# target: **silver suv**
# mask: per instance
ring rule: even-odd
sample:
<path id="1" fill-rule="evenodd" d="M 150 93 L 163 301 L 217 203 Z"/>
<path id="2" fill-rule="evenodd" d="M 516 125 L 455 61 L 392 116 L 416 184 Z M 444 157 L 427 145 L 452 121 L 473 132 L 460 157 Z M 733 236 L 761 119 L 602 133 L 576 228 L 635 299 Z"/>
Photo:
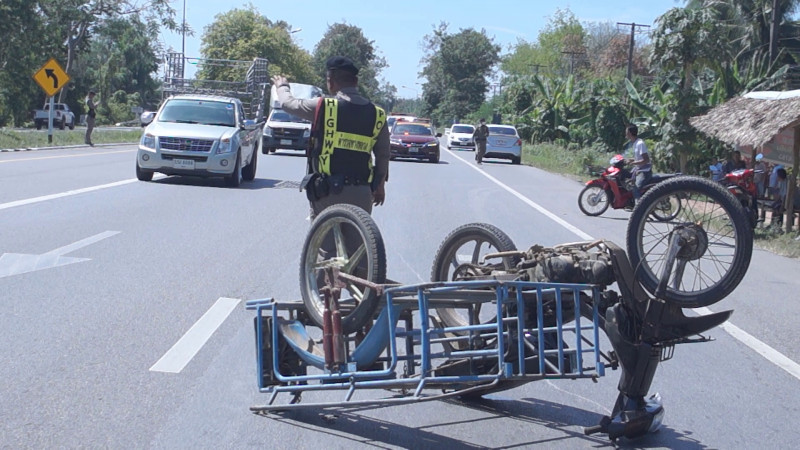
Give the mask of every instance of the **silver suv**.
<path id="1" fill-rule="evenodd" d="M 246 119 L 241 101 L 235 98 L 200 95 L 177 95 L 166 100 L 144 130 L 138 149 L 136 167 L 137 178 L 142 181 L 151 181 L 155 171 L 169 175 L 184 175 L 210 177 L 224 177 L 226 184 L 232 187 L 238 187 L 242 180 L 251 181 L 256 177 L 258 146 L 261 141 L 261 128 L 255 121 Z"/>

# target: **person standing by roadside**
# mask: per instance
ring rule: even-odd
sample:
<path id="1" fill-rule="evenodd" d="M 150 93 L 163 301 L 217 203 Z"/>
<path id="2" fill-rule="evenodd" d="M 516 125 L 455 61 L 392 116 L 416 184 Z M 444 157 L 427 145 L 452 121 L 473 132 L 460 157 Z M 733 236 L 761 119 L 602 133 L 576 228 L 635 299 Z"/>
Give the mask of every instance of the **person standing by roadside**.
<path id="1" fill-rule="evenodd" d="M 626 137 L 632 143 L 633 151 L 633 159 L 629 163 L 633 166 L 632 173 L 634 179 L 633 190 L 634 199 L 638 202 L 642 194 L 642 190 L 652 177 L 651 161 L 647 149 L 645 142 L 640 138 L 638 138 L 638 127 L 630 123 L 626 128 Z"/>
<path id="2" fill-rule="evenodd" d="M 767 168 L 766 164 L 763 160 L 763 153 L 759 153 L 755 156 L 754 161 L 755 161 L 753 166 L 754 172 L 754 184 L 756 185 L 758 198 L 764 198 L 766 191 L 766 182 Z"/>
<path id="3" fill-rule="evenodd" d="M 477 164 L 482 164 L 482 160 L 486 152 L 487 139 L 489 135 L 489 130 L 485 123 L 485 119 L 481 118 L 478 125 L 473 133 L 473 139 L 475 143 L 476 147 L 476 158 Z"/>
<path id="4" fill-rule="evenodd" d="M 328 90 L 333 97 L 317 99 L 298 99 L 292 96 L 289 83 L 283 75 L 276 75 L 271 79 L 277 89 L 278 99 L 286 112 L 312 122 L 311 148 L 308 154 L 308 170 L 302 184 L 311 205 L 312 219 L 329 206 L 343 203 L 355 205 L 370 213 L 373 205 L 383 205 L 385 198 L 384 185 L 388 178 L 390 150 L 390 140 L 385 111 L 360 94 L 358 87 L 358 69 L 348 57 L 334 56 L 326 61 L 326 80 Z"/>
<path id="5" fill-rule="evenodd" d="M 90 146 L 94 146 L 91 138 L 95 124 L 96 110 L 96 104 L 94 100 L 96 94 L 94 91 L 90 90 L 86 98 L 85 102 L 88 109 L 86 121 L 87 125 L 85 136 L 85 144 Z"/>

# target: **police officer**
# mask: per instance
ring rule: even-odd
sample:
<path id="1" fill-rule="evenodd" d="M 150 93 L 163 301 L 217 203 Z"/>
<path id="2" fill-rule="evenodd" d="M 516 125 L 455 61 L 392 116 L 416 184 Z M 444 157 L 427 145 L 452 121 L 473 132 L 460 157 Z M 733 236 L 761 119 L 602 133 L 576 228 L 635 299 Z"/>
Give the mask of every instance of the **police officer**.
<path id="1" fill-rule="evenodd" d="M 330 205 L 344 203 L 356 205 L 370 213 L 373 205 L 383 205 L 385 198 L 385 183 L 388 177 L 390 145 L 385 111 L 373 104 L 358 92 L 358 69 L 348 57 L 334 56 L 326 61 L 326 75 L 327 89 L 334 97 L 317 99 L 298 99 L 293 97 L 287 79 L 283 76 L 274 76 L 272 80 L 277 89 L 278 98 L 284 110 L 298 117 L 312 121 L 312 142 L 309 154 L 308 174 L 303 182 L 312 210 L 312 218 Z M 374 167 L 372 160 L 374 153 Z"/>
<path id="2" fill-rule="evenodd" d="M 482 164 L 482 160 L 486 152 L 487 139 L 489 135 L 489 130 L 485 123 L 485 119 L 481 117 L 479 124 L 476 128 L 473 133 L 473 137 L 476 147 L 476 158 L 477 164 Z"/>

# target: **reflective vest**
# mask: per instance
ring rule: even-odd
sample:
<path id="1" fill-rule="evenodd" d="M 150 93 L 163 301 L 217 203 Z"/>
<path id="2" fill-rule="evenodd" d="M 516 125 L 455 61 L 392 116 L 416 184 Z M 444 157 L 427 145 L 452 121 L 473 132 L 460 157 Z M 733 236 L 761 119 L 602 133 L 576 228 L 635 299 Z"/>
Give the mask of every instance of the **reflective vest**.
<path id="1" fill-rule="evenodd" d="M 333 98 L 325 98 L 321 100 L 320 110 L 315 125 L 316 144 L 312 157 L 315 171 L 324 175 L 341 174 L 366 183 L 372 182 L 372 149 L 377 141 L 378 135 L 386 122 L 386 114 L 384 110 L 372 104 L 359 105 Z"/>

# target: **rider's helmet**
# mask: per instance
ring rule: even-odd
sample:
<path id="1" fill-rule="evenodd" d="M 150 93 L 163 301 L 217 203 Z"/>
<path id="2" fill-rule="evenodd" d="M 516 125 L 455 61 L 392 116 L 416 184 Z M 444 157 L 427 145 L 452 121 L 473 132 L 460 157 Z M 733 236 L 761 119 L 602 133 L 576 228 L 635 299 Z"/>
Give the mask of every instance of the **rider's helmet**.
<path id="1" fill-rule="evenodd" d="M 610 159 L 609 164 L 614 167 L 615 167 L 621 170 L 624 165 L 625 159 L 622 154 L 616 154 Z"/>

